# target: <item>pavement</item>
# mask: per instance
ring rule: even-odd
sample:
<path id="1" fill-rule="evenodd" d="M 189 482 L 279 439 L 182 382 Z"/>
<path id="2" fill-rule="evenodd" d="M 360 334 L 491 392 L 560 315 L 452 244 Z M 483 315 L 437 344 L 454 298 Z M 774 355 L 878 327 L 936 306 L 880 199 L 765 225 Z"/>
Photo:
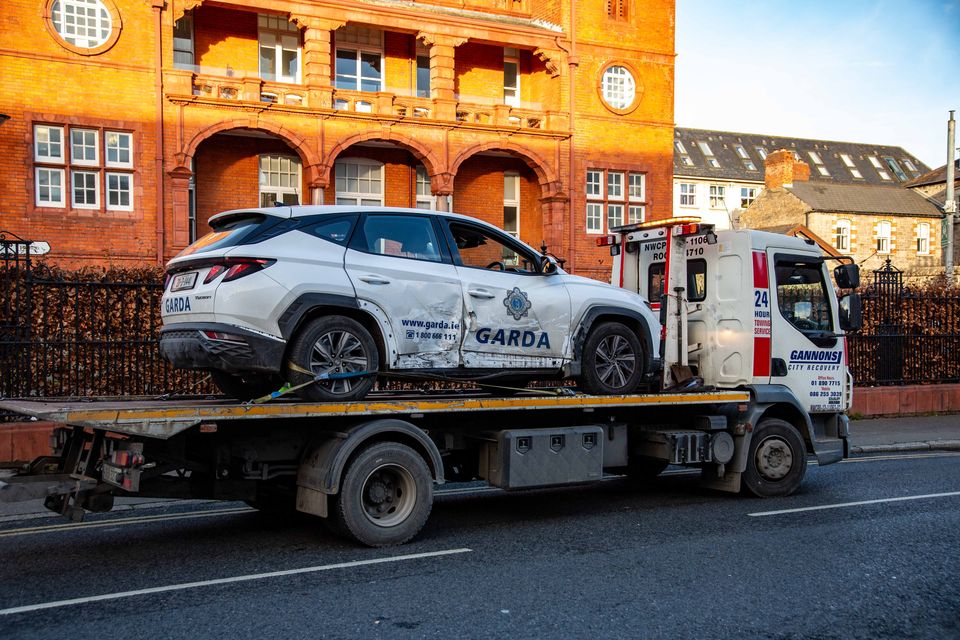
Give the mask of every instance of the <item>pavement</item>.
<path id="1" fill-rule="evenodd" d="M 944 414 L 929 416 L 890 417 L 850 421 L 850 454 L 862 454 L 938 450 L 960 450 L 960 414 Z"/>

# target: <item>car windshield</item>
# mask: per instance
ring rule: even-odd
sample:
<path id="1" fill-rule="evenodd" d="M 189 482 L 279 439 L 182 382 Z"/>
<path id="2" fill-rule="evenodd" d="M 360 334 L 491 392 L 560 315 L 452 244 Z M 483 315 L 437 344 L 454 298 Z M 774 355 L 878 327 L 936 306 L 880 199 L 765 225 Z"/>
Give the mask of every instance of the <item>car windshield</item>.
<path id="1" fill-rule="evenodd" d="M 242 243 L 266 218 L 261 214 L 248 214 L 248 215 L 231 218 L 217 225 L 216 229 L 196 241 L 179 253 L 177 257 L 181 257 L 237 245 Z"/>

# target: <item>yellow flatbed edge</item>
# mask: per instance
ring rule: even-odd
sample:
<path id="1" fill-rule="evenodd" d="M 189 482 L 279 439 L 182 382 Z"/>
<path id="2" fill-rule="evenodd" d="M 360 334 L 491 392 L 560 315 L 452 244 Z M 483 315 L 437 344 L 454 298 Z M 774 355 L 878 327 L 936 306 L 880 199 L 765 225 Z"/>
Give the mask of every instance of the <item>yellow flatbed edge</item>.
<path id="1" fill-rule="evenodd" d="M 642 394 L 615 396 L 594 396 L 590 395 L 497 397 L 484 396 L 424 397 L 369 397 L 361 401 L 316 403 L 278 401 L 261 404 L 242 404 L 219 400 L 120 400 L 112 401 L 0 400 L 0 408 L 42 420 L 96 428 L 156 422 L 163 423 L 196 424 L 205 420 L 268 419 L 425 414 L 445 412 L 459 412 L 597 409 L 673 405 L 693 405 L 750 401 L 749 393 L 742 391 L 707 391 L 709 392 Z"/>

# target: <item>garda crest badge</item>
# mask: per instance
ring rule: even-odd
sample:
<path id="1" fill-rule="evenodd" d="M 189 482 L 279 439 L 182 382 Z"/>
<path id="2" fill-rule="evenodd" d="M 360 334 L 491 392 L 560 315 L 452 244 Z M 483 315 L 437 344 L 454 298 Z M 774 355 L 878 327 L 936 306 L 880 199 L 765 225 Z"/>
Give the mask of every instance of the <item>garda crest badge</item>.
<path id="1" fill-rule="evenodd" d="M 503 301 L 503 303 L 506 308 L 507 314 L 512 316 L 515 320 L 519 320 L 523 317 L 527 316 L 532 304 L 529 300 L 526 293 L 521 291 L 518 287 L 514 287 L 507 295 Z"/>

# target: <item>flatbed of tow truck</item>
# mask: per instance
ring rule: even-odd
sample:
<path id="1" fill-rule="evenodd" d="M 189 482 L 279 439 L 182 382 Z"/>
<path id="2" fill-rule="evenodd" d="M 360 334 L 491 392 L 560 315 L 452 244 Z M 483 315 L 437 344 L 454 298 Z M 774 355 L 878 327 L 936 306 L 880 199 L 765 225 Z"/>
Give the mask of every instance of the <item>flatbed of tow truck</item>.
<path id="1" fill-rule="evenodd" d="M 262 404 L 242 403 L 226 400 L 54 400 L 0 400 L 0 409 L 51 422 L 161 439 L 166 439 L 203 422 L 227 422 L 270 419 L 279 420 L 349 417 L 425 416 L 429 414 L 492 413 L 527 411 L 576 411 L 589 412 L 658 407 L 736 403 L 748 402 L 751 394 L 741 391 L 705 391 L 701 392 L 635 394 L 618 396 L 568 395 L 535 395 L 504 398 L 479 393 L 419 394 L 375 393 L 360 401 L 337 403 L 314 403 L 280 399 Z"/>

